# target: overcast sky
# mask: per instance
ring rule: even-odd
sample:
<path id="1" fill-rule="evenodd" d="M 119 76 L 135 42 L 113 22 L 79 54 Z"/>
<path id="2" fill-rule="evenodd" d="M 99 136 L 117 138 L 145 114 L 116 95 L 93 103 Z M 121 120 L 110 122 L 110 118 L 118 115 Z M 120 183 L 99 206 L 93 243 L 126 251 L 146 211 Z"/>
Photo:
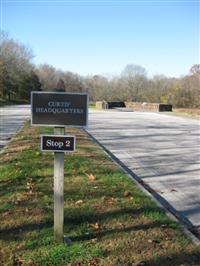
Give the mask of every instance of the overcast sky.
<path id="1" fill-rule="evenodd" d="M 9 36 L 29 46 L 33 49 L 35 55 L 34 62 L 38 64 L 41 63 L 47 63 L 63 70 L 67 70 L 78 73 L 82 75 L 93 74 L 119 74 L 127 64 L 136 64 L 145 67 L 149 75 L 160 74 L 177 77 L 181 75 L 187 74 L 192 65 L 199 62 L 199 1 L 189 0 L 158 1 L 110 0 L 67 1 L 67 0 L 58 1 L 30 0 L 23 1 L 17 0 L 1 0 L 1 28 L 9 33 Z"/>

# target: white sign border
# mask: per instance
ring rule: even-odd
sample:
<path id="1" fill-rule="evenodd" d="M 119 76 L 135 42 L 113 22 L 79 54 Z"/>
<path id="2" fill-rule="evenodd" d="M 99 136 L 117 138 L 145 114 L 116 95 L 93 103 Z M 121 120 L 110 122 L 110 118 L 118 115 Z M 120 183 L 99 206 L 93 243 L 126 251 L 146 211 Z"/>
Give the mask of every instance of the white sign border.
<path id="1" fill-rule="evenodd" d="M 40 143 L 40 147 L 42 152 L 52 152 L 67 153 L 71 153 L 76 151 L 76 136 L 72 135 L 57 135 L 44 134 L 40 135 L 41 138 Z M 63 150 L 65 151 L 61 150 L 45 150 L 41 147 L 43 147 L 42 142 L 43 144 L 43 137 L 72 137 L 74 140 L 74 150 L 68 150 L 70 151 Z"/>

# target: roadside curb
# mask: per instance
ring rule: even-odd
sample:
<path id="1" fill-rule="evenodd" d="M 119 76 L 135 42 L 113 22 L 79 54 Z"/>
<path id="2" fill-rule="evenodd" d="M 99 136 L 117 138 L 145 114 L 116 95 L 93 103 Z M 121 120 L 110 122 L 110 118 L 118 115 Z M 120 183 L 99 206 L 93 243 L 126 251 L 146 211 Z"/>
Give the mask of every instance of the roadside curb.
<path id="1" fill-rule="evenodd" d="M 114 155 L 91 134 L 85 129 L 83 129 L 94 142 L 99 145 L 102 149 L 111 159 L 116 165 L 120 167 L 120 169 L 134 181 L 138 188 L 144 192 L 147 195 L 161 208 L 165 211 L 167 216 L 174 221 L 180 224 L 182 229 L 186 235 L 190 238 L 195 245 L 199 246 L 200 244 L 200 239 L 192 232 L 196 231 L 194 230 L 194 226 L 184 217 L 177 213 L 177 211 L 165 200 L 156 192 L 152 190 L 150 186 L 145 183 L 136 175 L 123 163 Z"/>

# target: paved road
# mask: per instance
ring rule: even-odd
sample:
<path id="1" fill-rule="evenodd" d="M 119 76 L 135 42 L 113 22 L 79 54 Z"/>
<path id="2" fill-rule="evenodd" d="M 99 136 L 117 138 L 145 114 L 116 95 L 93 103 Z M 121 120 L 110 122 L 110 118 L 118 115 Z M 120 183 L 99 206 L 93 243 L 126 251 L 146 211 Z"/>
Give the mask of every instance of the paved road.
<path id="1" fill-rule="evenodd" d="M 90 133 L 141 179 L 145 182 L 163 198 L 175 208 L 181 216 L 185 217 L 195 226 L 200 226 L 200 133 L 200 124 L 198 120 L 172 116 L 164 114 L 141 112 L 94 111 L 90 111 L 88 132 Z"/>
<path id="2" fill-rule="evenodd" d="M 30 118 L 30 106 L 28 105 L 17 105 L 13 106 L 9 106 L 1 107 L 0 110 L 0 150 L 6 145 L 21 127 L 24 123 L 26 119 Z"/>

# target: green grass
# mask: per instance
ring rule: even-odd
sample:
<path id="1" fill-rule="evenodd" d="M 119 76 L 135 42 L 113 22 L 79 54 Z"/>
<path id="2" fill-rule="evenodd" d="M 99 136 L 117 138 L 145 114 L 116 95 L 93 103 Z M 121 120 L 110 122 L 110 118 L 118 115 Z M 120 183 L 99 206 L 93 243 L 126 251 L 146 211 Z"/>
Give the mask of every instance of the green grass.
<path id="1" fill-rule="evenodd" d="M 93 103 L 90 102 L 89 104 L 89 108 L 96 108 L 96 103 L 92 102 Z"/>
<path id="2" fill-rule="evenodd" d="M 0 172 L 0 265 L 42 265 L 95 266 L 115 266 L 138 265 L 143 261 L 145 265 L 169 266 L 184 265 L 200 265 L 200 251 L 182 231 L 179 224 L 169 219 L 162 210 L 135 186 L 134 182 L 119 169 L 95 143 L 91 141 L 86 133 L 79 130 L 67 129 L 68 133 L 77 135 L 77 148 L 75 153 L 65 154 L 65 176 L 64 209 L 65 214 L 64 227 L 64 233 L 73 242 L 69 245 L 63 243 L 57 244 L 53 237 L 53 153 L 40 152 L 40 134 L 53 132 L 53 128 L 30 128 L 27 123 L 23 130 L 1 155 Z"/>

